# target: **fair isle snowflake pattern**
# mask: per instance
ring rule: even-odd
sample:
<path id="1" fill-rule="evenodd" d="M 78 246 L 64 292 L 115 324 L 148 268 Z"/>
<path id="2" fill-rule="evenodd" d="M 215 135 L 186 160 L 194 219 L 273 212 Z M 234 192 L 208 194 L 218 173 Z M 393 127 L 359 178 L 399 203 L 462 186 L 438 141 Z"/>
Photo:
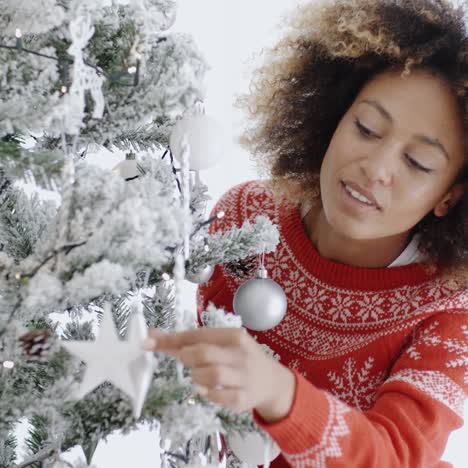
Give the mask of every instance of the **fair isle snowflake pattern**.
<path id="1" fill-rule="evenodd" d="M 362 411 L 368 409 L 373 405 L 377 391 L 387 375 L 384 370 L 375 374 L 372 370 L 374 363 L 374 358 L 369 356 L 359 369 L 354 358 L 350 358 L 345 361 L 341 374 L 331 371 L 327 374 L 331 384 L 330 392 L 342 401 Z"/>
<path id="2" fill-rule="evenodd" d="M 386 300 L 384 296 L 374 295 L 363 295 L 362 299 L 355 302 L 359 307 L 356 316 L 360 318 L 363 323 L 366 323 L 370 320 L 378 321 L 382 317 L 387 313 L 385 307 Z"/>
<path id="3" fill-rule="evenodd" d="M 352 315 L 351 307 L 353 304 L 353 298 L 348 295 L 338 293 L 335 297 L 330 298 L 330 307 L 323 311 L 325 312 L 330 320 L 335 321 L 347 322 L 351 319 Z M 306 299 L 306 303 L 310 303 L 315 295 L 312 295 Z M 320 308 L 325 309 L 323 306 Z"/>
<path id="4" fill-rule="evenodd" d="M 307 281 L 304 275 L 299 270 L 295 269 L 289 269 L 287 276 L 283 281 L 282 285 L 284 290 L 288 297 L 295 301 L 299 299 L 303 293 L 302 292 L 307 285 Z"/>
<path id="5" fill-rule="evenodd" d="M 437 333 L 439 322 L 435 321 L 415 336 L 413 344 L 408 348 L 406 352 L 411 359 L 416 360 L 422 360 L 423 347 L 435 347 L 439 346 L 448 352 L 450 357 L 445 364 L 447 368 L 458 368 L 460 367 L 464 369 L 464 383 L 468 383 L 468 325 L 461 325 L 460 328 L 463 336 L 461 340 L 453 337 L 444 339 Z"/>
<path id="6" fill-rule="evenodd" d="M 360 334 L 351 328 L 350 332 L 337 330 L 328 330 L 315 321 L 304 322 L 300 316 L 286 313 L 285 318 L 273 329 L 264 332 L 267 339 L 271 342 L 283 347 L 288 352 L 307 360 L 327 360 L 335 357 L 339 357 L 361 349 L 384 336 L 409 329 L 417 324 L 417 321 L 408 321 L 392 328 L 386 328 L 381 330 L 373 331 L 363 330 Z"/>
<path id="7" fill-rule="evenodd" d="M 454 338 L 450 338 L 444 341 L 444 348 L 454 355 L 455 355 L 455 358 L 450 360 L 446 363 L 446 367 L 451 368 L 456 368 L 460 367 L 464 368 L 464 383 L 468 384 L 468 325 L 461 325 L 461 330 L 464 338 L 460 340 Z"/>
<path id="8" fill-rule="evenodd" d="M 295 370 L 297 370 L 300 374 L 306 378 L 307 378 L 309 372 L 302 370 L 301 362 L 300 359 L 296 358 L 296 359 L 291 360 L 288 365 L 289 368 Z"/>
<path id="9" fill-rule="evenodd" d="M 300 453 L 292 453 L 282 452 L 286 460 L 295 468 L 326 468 L 327 464 L 326 459 L 332 457 L 341 457 L 342 451 L 338 438 L 349 434 L 349 428 L 344 417 L 345 414 L 351 410 L 347 405 L 325 392 L 329 405 L 329 411 L 327 423 L 320 442 Z"/>
<path id="10" fill-rule="evenodd" d="M 433 331 L 438 328 L 440 322 L 436 321 L 426 328 L 420 332 L 414 333 L 413 338 L 414 342 L 406 351 L 409 357 L 414 360 L 420 360 L 422 357 L 421 352 L 421 348 L 425 347 L 432 347 L 439 346 L 442 341 L 441 337 Z"/>
<path id="11" fill-rule="evenodd" d="M 278 223 L 278 216 L 276 212 L 274 204 L 271 201 L 273 197 L 273 193 L 265 182 L 256 181 L 254 182 L 247 183 L 249 189 L 244 192 L 244 196 L 241 203 L 243 214 L 245 218 L 255 219 L 258 214 L 262 214 L 268 217 L 276 224 Z"/>

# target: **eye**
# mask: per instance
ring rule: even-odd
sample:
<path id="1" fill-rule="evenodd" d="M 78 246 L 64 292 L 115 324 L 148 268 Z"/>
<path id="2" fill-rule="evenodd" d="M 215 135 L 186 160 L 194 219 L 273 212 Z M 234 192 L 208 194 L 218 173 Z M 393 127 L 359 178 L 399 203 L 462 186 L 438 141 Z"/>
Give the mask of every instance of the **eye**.
<path id="1" fill-rule="evenodd" d="M 376 134 L 366 127 L 357 119 L 355 121 L 356 126 L 359 130 L 360 134 L 365 138 L 380 138 Z M 423 166 L 415 160 L 405 153 L 405 157 L 411 167 L 424 172 L 427 173 L 433 172 L 433 170 Z"/>
<path id="2" fill-rule="evenodd" d="M 369 129 L 363 125 L 362 124 L 357 118 L 355 121 L 356 128 L 357 127 L 359 130 L 360 134 L 366 138 L 377 137 L 379 137 L 375 134 Z"/>
<path id="3" fill-rule="evenodd" d="M 412 167 L 417 168 L 417 169 L 427 173 L 433 172 L 433 170 L 425 167 L 423 166 L 413 159 L 407 154 L 405 154 L 405 156 L 407 160 Z"/>

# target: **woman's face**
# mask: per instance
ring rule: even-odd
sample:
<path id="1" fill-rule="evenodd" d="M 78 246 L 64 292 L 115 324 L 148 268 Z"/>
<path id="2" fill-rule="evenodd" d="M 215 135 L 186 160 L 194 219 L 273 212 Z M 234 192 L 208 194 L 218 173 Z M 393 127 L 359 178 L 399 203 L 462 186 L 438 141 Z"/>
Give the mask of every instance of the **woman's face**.
<path id="1" fill-rule="evenodd" d="M 321 196 L 324 213 L 329 224 L 344 235 L 354 239 L 374 239 L 405 234 L 427 214 L 432 210 L 438 216 L 443 216 L 462 194 L 460 187 L 450 191 L 453 182 L 464 163 L 464 130 L 455 99 L 442 81 L 424 70 L 412 70 L 410 77 L 402 78 L 397 71 L 387 71 L 376 76 L 365 85 L 352 105 L 341 120 L 332 138 L 323 161 L 320 174 Z M 348 194 L 345 184 L 350 188 L 365 194 L 375 204 L 369 205 Z"/>

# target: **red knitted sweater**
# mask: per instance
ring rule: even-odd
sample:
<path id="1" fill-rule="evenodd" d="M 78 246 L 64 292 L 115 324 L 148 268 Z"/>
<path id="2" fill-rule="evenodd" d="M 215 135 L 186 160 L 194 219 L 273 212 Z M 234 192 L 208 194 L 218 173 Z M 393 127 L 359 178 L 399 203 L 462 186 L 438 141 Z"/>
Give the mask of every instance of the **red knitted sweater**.
<path id="1" fill-rule="evenodd" d="M 227 215 L 211 226 L 211 231 L 225 230 L 261 215 L 267 215 L 280 229 L 280 242 L 275 252 L 266 255 L 265 262 L 271 278 L 281 285 L 287 295 L 288 305 L 286 316 L 276 327 L 265 332 L 251 332 L 258 342 L 268 345 L 284 365 L 293 370 L 296 380 L 296 390 L 291 410 L 285 418 L 272 424 L 266 423 L 253 411 L 256 422 L 271 435 L 281 449 L 281 455 L 272 462 L 272 468 L 291 465 L 299 467 L 439 467 L 451 465 L 440 461 L 450 432 L 463 424 L 463 405 L 468 389 L 468 292 L 453 281 L 442 280 L 438 271 L 429 273 L 417 263 L 389 268 L 363 268 L 341 264 L 320 256 L 306 235 L 298 209 L 284 200 L 275 202 L 267 182 L 251 181 L 233 187 L 216 204 L 213 213 L 223 209 Z M 244 280 L 230 274 L 228 268 L 218 264 L 210 281 L 199 287 L 197 297 L 199 315 L 209 302 L 232 312 L 233 294 Z"/>

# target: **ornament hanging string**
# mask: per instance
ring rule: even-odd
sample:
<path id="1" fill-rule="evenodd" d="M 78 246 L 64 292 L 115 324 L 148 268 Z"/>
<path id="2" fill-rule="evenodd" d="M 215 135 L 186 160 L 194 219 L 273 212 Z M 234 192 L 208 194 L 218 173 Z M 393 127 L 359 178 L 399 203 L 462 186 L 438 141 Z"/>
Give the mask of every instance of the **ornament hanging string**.
<path id="1" fill-rule="evenodd" d="M 263 248 L 261 253 L 259 255 L 259 268 L 264 269 L 265 269 L 265 248 Z"/>

